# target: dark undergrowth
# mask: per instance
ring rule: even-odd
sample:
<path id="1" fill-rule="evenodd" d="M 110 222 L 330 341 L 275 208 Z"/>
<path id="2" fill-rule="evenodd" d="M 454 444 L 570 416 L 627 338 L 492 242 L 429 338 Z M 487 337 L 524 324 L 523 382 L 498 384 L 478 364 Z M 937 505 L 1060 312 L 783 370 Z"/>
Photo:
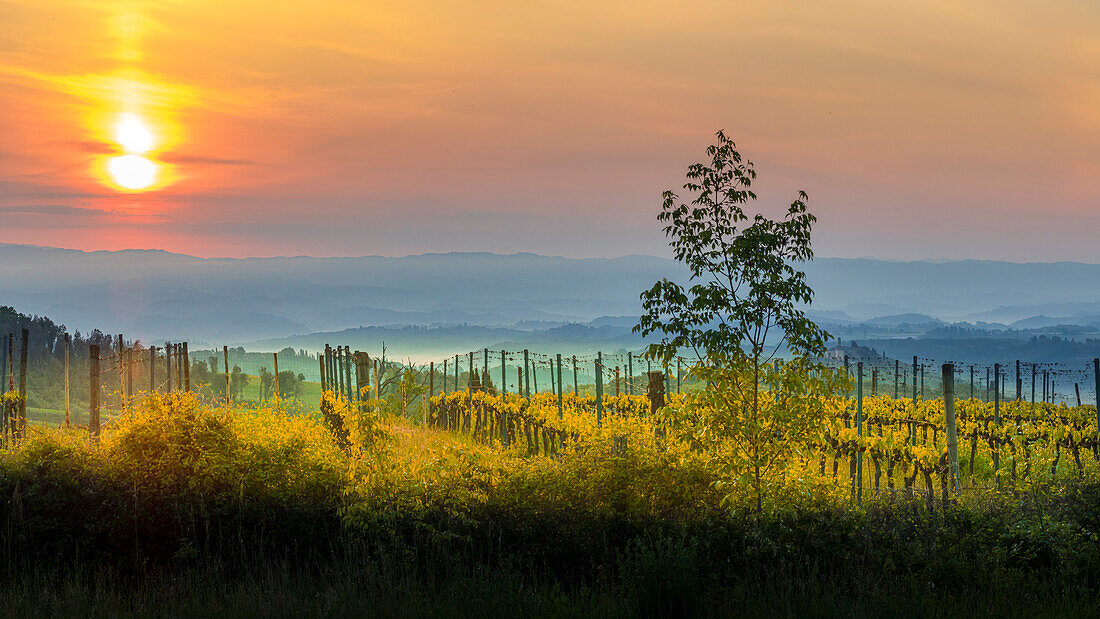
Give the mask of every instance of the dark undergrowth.
<path id="1" fill-rule="evenodd" d="M 766 515 L 735 513 L 722 507 L 690 460 L 664 461 L 655 455 L 593 449 L 573 459 L 556 461 L 499 456 L 428 430 L 397 428 L 389 446 L 356 461 L 334 446 L 330 436 L 302 419 L 218 414 L 152 403 L 149 410 L 96 445 L 60 431 L 36 435 L 0 456 L 0 616 L 651 616 L 888 616 L 1100 616 L 1100 484 L 1083 478 L 1022 492 L 974 496 L 947 508 L 898 497 L 855 508 L 845 503 L 808 504 Z"/>

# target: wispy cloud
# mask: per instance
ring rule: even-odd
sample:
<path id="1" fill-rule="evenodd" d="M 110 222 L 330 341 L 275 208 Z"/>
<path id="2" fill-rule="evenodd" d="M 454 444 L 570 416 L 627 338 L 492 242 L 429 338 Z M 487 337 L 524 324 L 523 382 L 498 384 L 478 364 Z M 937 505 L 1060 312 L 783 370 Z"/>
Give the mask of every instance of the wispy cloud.
<path id="1" fill-rule="evenodd" d="M 163 162 L 172 164 L 183 165 L 206 165 L 229 166 L 262 165 L 261 162 L 249 159 L 229 158 L 223 158 L 211 156 L 185 155 L 166 154 L 158 158 Z"/>
<path id="2" fill-rule="evenodd" d="M 28 205 L 0 207 L 0 215 L 9 214 L 26 214 L 50 216 L 79 217 L 90 217 L 120 214 L 116 211 L 93 208 L 76 207 L 63 205 L 51 205 Z"/>

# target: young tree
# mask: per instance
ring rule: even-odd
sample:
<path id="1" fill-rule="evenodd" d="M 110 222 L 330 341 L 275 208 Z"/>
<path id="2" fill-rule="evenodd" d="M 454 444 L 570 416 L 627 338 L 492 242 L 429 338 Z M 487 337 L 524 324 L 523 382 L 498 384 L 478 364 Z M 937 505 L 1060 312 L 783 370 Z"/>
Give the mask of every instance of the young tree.
<path id="1" fill-rule="evenodd" d="M 275 376 L 268 370 L 266 366 L 261 366 L 258 372 L 260 391 L 260 396 L 261 402 L 265 401 L 271 396 L 274 391 L 274 386 Z"/>
<path id="2" fill-rule="evenodd" d="M 244 389 L 248 382 L 249 377 L 243 373 L 239 366 L 234 365 L 230 375 L 230 381 L 231 399 L 235 402 L 240 402 Z"/>
<path id="3" fill-rule="evenodd" d="M 816 218 L 807 210 L 807 195 L 800 190 L 783 218 L 776 221 L 758 213 L 751 217 L 743 208 L 757 196 L 750 189 L 757 175 L 751 162 L 743 159 L 732 140 L 719 130 L 716 143 L 707 149 L 710 162 L 690 165 L 684 187 L 694 198 L 684 203 L 674 191 L 664 191 L 660 220 L 677 260 L 689 267 L 690 288 L 665 279 L 641 294 L 643 313 L 634 331 L 644 336 L 660 332 L 661 342 L 649 345 L 646 355 L 666 365 L 682 350 L 693 350 L 698 364 L 692 372 L 708 385 L 688 403 L 673 424 L 711 452 L 714 461 L 731 485 L 731 496 L 749 490 L 758 511 L 762 508 L 770 483 L 782 481 L 768 478 L 779 472 L 821 422 L 834 384 L 832 371 L 814 360 L 824 353 L 829 335 L 808 318 L 799 306 L 811 303 L 813 294 L 797 264 L 813 259 L 809 233 Z"/>
<path id="4" fill-rule="evenodd" d="M 278 389 L 280 398 L 287 399 L 291 398 L 296 399 L 300 396 L 302 389 L 301 381 L 298 376 L 292 371 L 281 371 L 278 376 Z"/>

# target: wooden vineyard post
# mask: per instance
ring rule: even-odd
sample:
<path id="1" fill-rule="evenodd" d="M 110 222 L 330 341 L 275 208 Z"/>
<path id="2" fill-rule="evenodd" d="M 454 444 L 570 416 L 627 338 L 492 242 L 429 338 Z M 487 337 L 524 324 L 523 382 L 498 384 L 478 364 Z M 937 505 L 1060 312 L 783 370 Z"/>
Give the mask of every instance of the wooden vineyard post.
<path id="1" fill-rule="evenodd" d="M 133 381 L 134 347 L 127 348 L 126 357 L 126 392 L 128 401 L 132 400 L 134 396 Z"/>
<path id="2" fill-rule="evenodd" d="M 1016 397 L 1015 399 L 1018 403 L 1022 398 L 1022 389 L 1021 366 L 1020 360 L 1015 360 L 1016 391 Z"/>
<path id="3" fill-rule="evenodd" d="M 342 390 L 336 351 L 330 345 L 326 344 L 326 363 L 328 374 L 328 380 L 329 390 L 338 397 Z"/>
<path id="4" fill-rule="evenodd" d="M 949 362 L 942 365 L 942 379 L 945 410 L 946 438 L 951 479 L 950 483 L 952 491 L 958 496 L 960 492 L 960 480 L 957 441 L 956 420 L 954 401 L 954 365 Z"/>
<path id="5" fill-rule="evenodd" d="M 431 361 L 429 369 L 429 395 L 427 417 L 422 421 L 426 424 L 432 418 L 434 410 L 434 406 L 432 399 L 434 396 L 434 361 Z"/>
<path id="6" fill-rule="evenodd" d="M 175 382 L 174 391 L 178 393 L 183 390 L 183 374 L 182 351 L 182 345 L 176 342 L 173 346 L 173 369 L 175 373 Z"/>
<path id="7" fill-rule="evenodd" d="M 550 380 L 551 394 L 553 395 L 557 393 L 553 361 L 552 359 L 547 361 L 548 365 L 550 369 Z"/>
<path id="8" fill-rule="evenodd" d="M 857 436 L 861 439 L 863 435 L 863 361 L 857 362 L 857 401 L 856 422 Z M 856 459 L 856 476 L 854 480 L 856 488 L 856 493 L 857 503 L 861 504 L 862 500 L 863 478 L 863 454 L 862 450 L 857 450 Z"/>
<path id="9" fill-rule="evenodd" d="M 277 351 L 273 353 L 274 381 L 273 380 L 274 391 L 274 399 L 277 405 L 281 394 L 280 389 L 278 359 Z"/>
<path id="10" fill-rule="evenodd" d="M 460 391 L 461 389 L 459 385 L 459 355 L 455 355 L 454 362 L 454 391 Z"/>
<path id="11" fill-rule="evenodd" d="M 1100 358 L 1094 358 L 1093 362 L 1094 378 L 1095 383 L 1094 388 L 1096 411 L 1096 424 L 1098 436 L 1100 436 Z M 1098 456 L 1100 456 L 1100 441 L 1098 441 Z"/>
<path id="12" fill-rule="evenodd" d="M 486 347 L 483 351 L 483 375 L 486 379 L 490 378 L 489 371 L 489 358 L 488 354 L 489 352 Z M 490 381 L 489 380 L 485 380 L 482 388 L 486 388 Z"/>
<path id="13" fill-rule="evenodd" d="M 7 344 L 4 348 L 4 361 L 3 366 L 0 370 L 0 374 L 3 374 L 4 394 L 15 390 L 13 375 L 13 341 L 14 335 L 10 333 L 7 336 Z M 14 434 L 9 434 L 13 427 L 14 421 L 14 410 L 10 409 L 5 402 L 0 408 L 3 409 L 0 418 L 0 438 L 2 438 L 4 445 L 8 445 L 9 438 L 14 438 Z"/>
<path id="14" fill-rule="evenodd" d="M 65 332 L 64 339 L 64 358 L 63 362 L 64 368 L 64 400 L 65 422 L 66 426 L 71 426 L 70 391 L 70 362 L 71 338 L 69 334 Z"/>
<path id="15" fill-rule="evenodd" d="M 917 394 L 918 368 L 918 358 L 915 354 L 913 357 L 913 377 L 912 390 L 913 414 L 915 419 L 917 412 L 917 408 L 918 398 Z M 910 421 L 910 444 L 915 446 L 916 433 L 914 421 Z"/>
<path id="16" fill-rule="evenodd" d="M 562 370 L 562 364 L 561 355 L 559 352 L 556 356 L 556 360 L 558 380 L 558 391 L 557 395 L 559 420 L 563 418 L 563 393 Z"/>
<path id="17" fill-rule="evenodd" d="M 329 390 L 335 394 L 339 394 L 341 390 L 335 350 L 330 345 L 326 344 L 326 364 L 328 375 L 328 380 Z"/>
<path id="18" fill-rule="evenodd" d="M 615 394 L 617 398 L 620 394 L 620 368 L 617 364 L 614 369 Z"/>
<path id="19" fill-rule="evenodd" d="M 318 353 L 319 369 L 319 373 L 322 392 L 322 396 L 325 391 L 327 391 L 327 384 L 325 368 L 325 362 L 324 358 L 323 353 Z"/>
<path id="20" fill-rule="evenodd" d="M 14 376 L 14 334 L 10 332 L 8 336 L 7 357 L 7 367 L 8 381 L 7 379 L 8 390 L 13 391 L 17 388 L 16 387 Z"/>
<path id="21" fill-rule="evenodd" d="M 127 394 L 125 388 L 124 342 L 122 334 L 117 334 L 117 351 L 119 396 L 121 405 L 120 409 L 125 411 L 128 405 Z"/>
<path id="22" fill-rule="evenodd" d="M 331 364 L 330 375 L 330 390 L 336 393 L 340 397 L 347 397 L 349 388 L 346 382 L 346 378 L 344 368 L 343 347 L 337 346 L 330 349 Z"/>
<path id="23" fill-rule="evenodd" d="M 658 410 L 665 405 L 664 377 L 662 372 L 658 371 L 648 371 L 647 376 L 648 382 L 647 395 L 650 401 L 650 415 L 654 416 Z"/>
<path id="24" fill-rule="evenodd" d="M 183 349 L 184 371 L 183 373 L 184 377 L 184 390 L 191 393 L 190 370 L 191 363 L 188 350 L 188 343 L 184 341 L 182 345 Z"/>
<path id="25" fill-rule="evenodd" d="M 443 363 L 442 376 L 443 380 L 442 389 L 442 394 L 444 397 L 447 395 L 448 377 L 448 360 L 444 359 Z"/>
<path id="26" fill-rule="evenodd" d="M 574 355 L 572 358 L 573 369 L 574 387 L 574 395 L 579 395 L 578 380 L 578 376 L 577 357 Z"/>
<path id="27" fill-rule="evenodd" d="M 89 431 L 93 441 L 98 441 L 100 426 L 100 350 L 99 345 L 89 345 Z"/>
<path id="28" fill-rule="evenodd" d="M 473 354 L 475 353 L 471 352 L 468 355 L 468 371 L 467 392 L 472 395 L 473 392 L 474 361 Z"/>
<path id="29" fill-rule="evenodd" d="M 378 359 L 375 359 L 373 364 L 374 368 L 375 398 L 377 399 L 381 398 L 381 378 L 385 368 Z"/>
<path id="30" fill-rule="evenodd" d="M 351 365 L 351 354 L 350 347 L 345 345 L 343 348 L 343 360 L 345 384 L 349 405 L 356 400 L 352 393 L 352 383 L 351 378 L 352 374 Z"/>
<path id="31" fill-rule="evenodd" d="M 501 353 L 501 387 L 500 389 L 502 401 L 505 401 L 507 379 L 506 378 L 506 352 L 502 348 Z M 507 410 L 505 407 L 501 413 L 501 435 L 502 445 L 507 447 L 509 442 L 508 433 L 508 417 Z"/>
<path id="32" fill-rule="evenodd" d="M 155 371 L 156 359 L 157 355 L 155 346 L 150 346 L 149 351 L 149 388 L 150 396 L 156 392 Z"/>
<path id="33" fill-rule="evenodd" d="M 1079 407 L 1082 405 L 1080 393 L 1079 383 L 1075 382 L 1074 385 L 1077 406 Z"/>
<path id="34" fill-rule="evenodd" d="M 362 395 L 364 387 L 370 388 L 370 359 L 369 354 L 357 351 L 354 356 L 356 368 L 356 390 L 358 395 L 357 400 L 361 408 L 362 402 Z"/>
<path id="35" fill-rule="evenodd" d="M 225 374 L 226 396 L 226 403 L 231 405 L 231 385 L 229 368 L 228 357 L 228 348 L 226 344 L 223 348 L 223 357 Z"/>
<path id="36" fill-rule="evenodd" d="M 627 366 L 626 368 L 627 384 L 626 386 L 628 395 L 634 395 L 633 382 L 632 353 L 628 352 L 627 355 Z"/>
<path id="37" fill-rule="evenodd" d="M 331 390 L 331 378 L 329 370 L 329 345 L 325 344 L 324 350 L 319 353 L 321 372 L 322 392 Z"/>
<path id="38" fill-rule="evenodd" d="M 524 365 L 523 372 L 523 384 L 518 386 L 523 389 L 526 398 L 530 403 L 531 397 L 530 372 L 529 365 L 529 351 L 526 349 L 523 350 Z"/>
<path id="39" fill-rule="evenodd" d="M 597 359 L 595 363 L 595 380 L 596 400 L 597 426 L 602 427 L 603 411 L 603 405 L 602 356 L 602 352 L 597 352 Z"/>
<path id="40" fill-rule="evenodd" d="M 876 397 L 877 395 L 878 371 L 878 367 L 872 367 L 872 386 L 871 393 L 872 397 Z"/>
<path id="41" fill-rule="evenodd" d="M 334 350 L 334 362 L 336 374 L 336 378 L 335 382 L 337 387 L 338 394 L 342 397 L 346 397 L 347 393 L 344 368 L 343 347 L 338 345 Z"/>
<path id="42" fill-rule="evenodd" d="M 167 394 L 172 392 L 172 370 L 173 354 L 174 352 L 172 343 L 166 342 L 165 345 L 166 373 L 166 382 L 165 393 Z"/>
<path id="43" fill-rule="evenodd" d="M 29 337 L 29 329 L 22 329 L 22 339 L 20 353 L 19 392 L 20 397 L 19 406 L 19 435 L 21 438 L 25 436 L 26 426 L 26 404 L 28 395 L 27 390 L 27 385 Z"/>
<path id="44" fill-rule="evenodd" d="M 1001 482 L 999 470 L 999 461 L 1000 443 L 998 441 L 994 449 L 993 456 L 993 463 L 997 489 L 1000 490 L 1001 486 Z M 995 385 L 994 394 L 994 424 L 999 430 L 1000 424 L 1000 403 L 999 390 Z M 997 363 L 994 366 L 994 373 L 999 374 L 1001 364 Z"/>

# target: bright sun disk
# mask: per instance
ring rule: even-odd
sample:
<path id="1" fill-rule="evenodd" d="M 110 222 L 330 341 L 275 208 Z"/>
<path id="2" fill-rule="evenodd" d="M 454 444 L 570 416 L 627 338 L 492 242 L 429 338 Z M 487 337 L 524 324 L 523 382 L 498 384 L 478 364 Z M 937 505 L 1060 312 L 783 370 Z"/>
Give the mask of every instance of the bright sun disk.
<path id="1" fill-rule="evenodd" d="M 116 140 L 125 152 L 133 154 L 140 154 L 148 152 L 153 147 L 153 136 L 145 124 L 137 115 L 131 113 L 121 114 L 119 121 L 115 127 L 115 136 Z"/>
<path id="2" fill-rule="evenodd" d="M 120 186 L 127 189 L 138 190 L 146 188 L 154 183 L 156 174 L 156 165 L 147 158 L 131 154 L 111 158 L 108 164 L 108 169 L 114 181 Z"/>

